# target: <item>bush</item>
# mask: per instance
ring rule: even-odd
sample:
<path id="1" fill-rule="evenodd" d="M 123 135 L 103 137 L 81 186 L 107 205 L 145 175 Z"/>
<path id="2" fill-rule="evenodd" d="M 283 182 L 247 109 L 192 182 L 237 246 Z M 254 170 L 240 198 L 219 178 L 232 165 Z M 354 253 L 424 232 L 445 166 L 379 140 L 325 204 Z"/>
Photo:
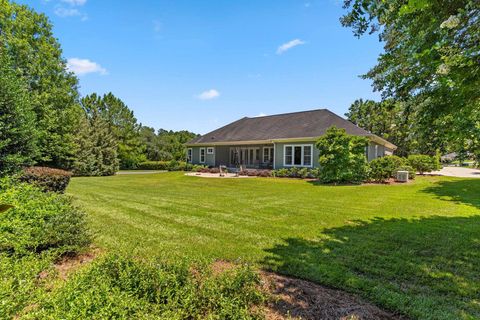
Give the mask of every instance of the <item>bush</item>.
<path id="1" fill-rule="evenodd" d="M 408 158 L 408 162 L 410 166 L 414 168 L 415 170 L 421 174 L 437 170 L 441 168 L 440 165 L 439 160 L 437 156 L 419 155 L 410 155 Z"/>
<path id="2" fill-rule="evenodd" d="M 356 183 L 361 182 L 366 178 L 367 172 L 367 160 L 365 154 L 365 148 L 368 142 L 367 138 L 347 134 L 345 130 L 334 127 L 330 127 L 323 136 L 318 139 L 316 146 L 319 150 L 320 155 L 318 160 L 321 168 L 319 178 L 323 183 Z"/>
<path id="3" fill-rule="evenodd" d="M 13 207 L 0 215 L 0 252 L 23 254 L 30 252 L 38 252 L 51 249 L 61 253 L 70 253 L 78 251 L 90 243 L 90 236 L 88 232 L 84 213 L 73 206 L 70 199 L 66 196 L 51 192 L 46 192 L 31 184 L 14 182 L 11 178 L 0 179 L 0 203 L 13 205 Z"/>
<path id="4" fill-rule="evenodd" d="M 387 156 L 383 157 L 377 158 L 368 163 L 369 171 L 369 179 L 379 182 L 387 180 L 391 178 L 396 178 L 396 173 L 400 168 L 406 164 L 406 159 L 395 156 Z"/>
<path id="5" fill-rule="evenodd" d="M 181 161 L 172 160 L 170 161 L 148 161 L 142 162 L 138 164 L 137 169 L 142 170 L 155 170 L 176 171 L 195 171 L 200 168 L 204 168 L 204 166 L 193 165 L 193 164 Z"/>
<path id="6" fill-rule="evenodd" d="M 89 319 L 94 318 L 117 319 L 261 319 L 260 307 L 266 299 L 260 289 L 260 278 L 249 266 L 242 266 L 220 273 L 215 273 L 205 264 L 189 265 L 185 263 L 170 264 L 136 260 L 132 258 L 110 255 L 96 261 L 73 277 L 62 287 L 51 294 L 32 314 L 33 319 Z"/>
<path id="7" fill-rule="evenodd" d="M 30 167 L 24 169 L 19 178 L 20 181 L 30 183 L 35 185 L 46 191 L 50 191 L 63 193 L 66 189 L 70 181 L 72 175 L 70 172 L 63 170 L 45 167 Z"/>
<path id="8" fill-rule="evenodd" d="M 291 168 L 284 168 L 273 170 L 271 172 L 271 176 L 277 177 L 302 178 L 302 179 L 309 178 L 318 178 L 320 172 L 320 168 L 299 168 L 293 167 Z"/>

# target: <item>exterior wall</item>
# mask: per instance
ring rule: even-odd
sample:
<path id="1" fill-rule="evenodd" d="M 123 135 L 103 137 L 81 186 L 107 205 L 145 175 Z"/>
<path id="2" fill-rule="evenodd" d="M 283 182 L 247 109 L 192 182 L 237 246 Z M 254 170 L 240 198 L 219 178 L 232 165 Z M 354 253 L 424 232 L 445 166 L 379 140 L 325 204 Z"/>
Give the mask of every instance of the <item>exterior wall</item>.
<path id="1" fill-rule="evenodd" d="M 202 164 L 208 166 L 213 166 L 217 167 L 221 165 L 232 166 L 230 162 L 230 146 L 209 146 L 214 148 L 214 154 L 208 154 L 207 151 L 208 146 L 203 147 L 191 147 L 192 151 L 192 164 Z M 284 166 L 284 145 L 312 145 L 313 154 L 312 157 L 312 168 L 318 167 L 319 150 L 315 146 L 315 141 L 305 141 L 299 142 L 297 141 L 293 143 L 274 143 L 274 167 L 275 169 L 292 167 L 290 166 Z M 392 154 L 393 150 L 374 142 L 370 142 L 366 150 L 367 160 L 370 161 L 376 158 L 384 156 L 388 154 Z M 272 147 L 272 145 L 258 144 L 260 145 L 254 145 L 234 146 L 240 148 L 260 148 L 260 162 L 263 162 L 263 147 Z M 205 163 L 200 163 L 200 148 L 205 148 Z"/>
<path id="2" fill-rule="evenodd" d="M 393 153 L 393 150 L 389 149 L 382 145 L 380 145 L 374 142 L 370 142 L 368 147 L 367 150 L 367 160 L 370 161 L 379 157 L 382 157 L 386 155 L 386 151 L 389 151 Z"/>
<path id="3" fill-rule="evenodd" d="M 319 155 L 319 151 L 315 146 L 316 141 L 302 141 L 304 142 L 286 143 L 275 143 L 275 153 L 274 164 L 275 162 L 274 168 L 276 169 L 293 167 L 291 166 L 284 166 L 284 146 L 287 145 L 302 145 L 311 144 L 313 149 L 312 162 L 312 166 L 310 167 L 314 168 L 319 166 L 318 161 Z"/>

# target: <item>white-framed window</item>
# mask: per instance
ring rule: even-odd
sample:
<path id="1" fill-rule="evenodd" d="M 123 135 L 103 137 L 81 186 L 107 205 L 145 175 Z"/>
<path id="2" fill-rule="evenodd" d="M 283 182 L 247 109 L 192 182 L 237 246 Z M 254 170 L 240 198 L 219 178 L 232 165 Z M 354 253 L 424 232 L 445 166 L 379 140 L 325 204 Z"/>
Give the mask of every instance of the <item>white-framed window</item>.
<path id="1" fill-rule="evenodd" d="M 273 156 L 274 148 L 272 147 L 263 147 L 263 163 L 272 163 L 273 161 Z"/>
<path id="2" fill-rule="evenodd" d="M 208 147 L 207 150 L 207 154 L 214 154 L 214 148 L 212 147 Z"/>
<path id="3" fill-rule="evenodd" d="M 187 162 L 191 163 L 192 161 L 192 155 L 193 153 L 192 148 L 188 148 L 187 151 Z"/>
<path id="4" fill-rule="evenodd" d="M 200 150 L 199 162 L 201 163 L 205 163 L 206 151 L 206 149 L 204 148 L 200 148 L 199 152 Z"/>
<path id="5" fill-rule="evenodd" d="M 305 145 L 284 145 L 284 166 L 297 166 L 312 167 L 313 149 L 313 144 L 307 144 Z"/>

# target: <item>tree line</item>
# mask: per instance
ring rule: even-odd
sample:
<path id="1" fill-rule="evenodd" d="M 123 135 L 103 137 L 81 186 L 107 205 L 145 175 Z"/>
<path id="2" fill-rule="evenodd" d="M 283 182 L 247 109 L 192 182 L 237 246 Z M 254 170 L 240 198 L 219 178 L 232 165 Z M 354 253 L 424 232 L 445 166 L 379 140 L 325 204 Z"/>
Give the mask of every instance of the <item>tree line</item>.
<path id="1" fill-rule="evenodd" d="M 140 162 L 148 160 L 183 160 L 185 156 L 184 143 L 197 135 L 187 131 L 178 132 L 162 130 L 156 131 L 152 128 L 142 126 L 136 119 L 132 110 L 120 99 L 111 93 L 100 95 L 94 93 L 80 98 L 77 76 L 68 71 L 59 42 L 53 36 L 52 25 L 46 16 L 38 13 L 28 7 L 5 0 L 0 1 L 0 173 L 10 173 L 23 166 L 36 165 L 46 166 L 70 170 L 79 175 L 111 175 L 120 168 L 125 169 L 135 168 Z"/>

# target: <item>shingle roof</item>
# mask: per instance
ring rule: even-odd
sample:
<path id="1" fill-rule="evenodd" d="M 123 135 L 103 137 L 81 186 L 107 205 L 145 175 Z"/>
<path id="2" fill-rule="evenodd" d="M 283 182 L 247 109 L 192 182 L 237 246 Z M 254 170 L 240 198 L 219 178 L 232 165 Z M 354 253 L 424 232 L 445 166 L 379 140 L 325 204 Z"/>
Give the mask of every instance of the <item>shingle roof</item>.
<path id="1" fill-rule="evenodd" d="M 187 144 L 213 144 L 223 142 L 254 141 L 277 140 L 282 139 L 319 137 L 324 134 L 329 127 L 334 126 L 345 129 L 348 134 L 364 136 L 371 135 L 369 132 L 359 127 L 347 120 L 326 109 L 313 110 L 273 115 L 253 118 L 245 117 L 218 129 L 196 138 Z"/>

